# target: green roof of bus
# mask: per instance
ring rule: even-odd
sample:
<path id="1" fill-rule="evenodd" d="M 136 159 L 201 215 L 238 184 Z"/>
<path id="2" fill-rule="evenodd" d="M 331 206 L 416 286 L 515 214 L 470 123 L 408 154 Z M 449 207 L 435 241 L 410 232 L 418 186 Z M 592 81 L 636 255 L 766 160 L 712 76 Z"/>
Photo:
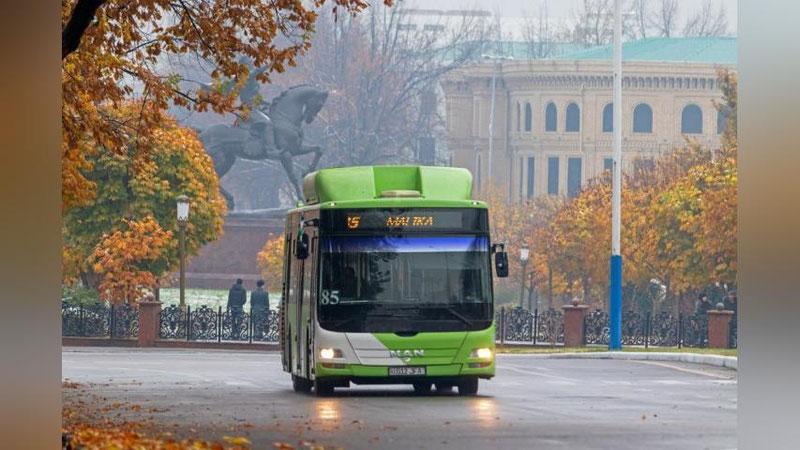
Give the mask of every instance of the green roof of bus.
<path id="1" fill-rule="evenodd" d="M 405 165 L 403 166 L 360 166 L 322 169 L 307 175 L 303 181 L 304 196 L 308 206 L 334 207 L 429 206 L 440 207 L 472 205 L 477 206 L 472 200 L 472 174 L 465 168 Z M 417 191 L 420 195 L 409 197 L 389 197 L 393 191 Z"/>

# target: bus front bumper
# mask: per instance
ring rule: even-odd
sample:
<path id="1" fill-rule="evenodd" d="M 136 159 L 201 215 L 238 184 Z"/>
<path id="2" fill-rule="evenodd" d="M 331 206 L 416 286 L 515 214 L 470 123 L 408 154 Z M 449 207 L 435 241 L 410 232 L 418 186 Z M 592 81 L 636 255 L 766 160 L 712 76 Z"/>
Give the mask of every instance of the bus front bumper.
<path id="1" fill-rule="evenodd" d="M 322 378 L 348 379 L 357 383 L 365 384 L 372 382 L 379 384 L 402 384 L 425 380 L 433 382 L 444 381 L 448 378 L 456 379 L 467 376 L 489 379 L 495 375 L 495 361 L 486 362 L 473 362 L 431 365 L 425 366 L 426 372 L 425 376 L 389 376 L 389 366 L 351 364 L 317 363 L 315 370 L 315 377 Z"/>

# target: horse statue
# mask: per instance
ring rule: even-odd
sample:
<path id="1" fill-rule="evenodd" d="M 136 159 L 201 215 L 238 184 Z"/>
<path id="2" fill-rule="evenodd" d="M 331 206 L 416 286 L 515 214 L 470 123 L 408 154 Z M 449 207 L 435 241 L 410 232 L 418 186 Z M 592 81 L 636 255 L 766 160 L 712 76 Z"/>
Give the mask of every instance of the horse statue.
<path id="1" fill-rule="evenodd" d="M 303 143 L 304 134 L 302 128 L 302 123 L 311 124 L 322 108 L 328 96 L 328 92 L 308 85 L 297 85 L 284 91 L 268 104 L 260 103 L 253 105 L 250 118 L 233 124 L 215 124 L 203 130 L 199 137 L 214 164 L 215 170 L 220 178 L 230 170 L 237 158 L 249 160 L 274 160 L 280 162 L 298 197 L 303 198 L 300 180 L 295 172 L 293 157 L 314 153 L 314 159 L 302 175 L 314 171 L 322 155 L 322 148 L 317 145 L 308 145 Z M 239 93 L 241 100 L 248 103 L 256 97 L 251 88 Z M 230 210 L 234 209 L 234 199 L 230 193 L 221 188 Z M 258 69 L 252 71 L 245 86 L 251 85 Z"/>

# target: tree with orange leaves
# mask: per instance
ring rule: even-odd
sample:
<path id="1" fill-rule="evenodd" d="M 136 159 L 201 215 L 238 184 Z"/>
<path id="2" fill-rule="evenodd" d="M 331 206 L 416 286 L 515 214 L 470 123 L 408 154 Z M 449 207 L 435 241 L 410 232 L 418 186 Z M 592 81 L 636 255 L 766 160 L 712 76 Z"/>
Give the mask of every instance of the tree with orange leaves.
<path id="1" fill-rule="evenodd" d="M 95 195 L 97 184 L 84 176 L 84 172 L 91 169 L 90 156 L 100 150 L 123 155 L 131 145 L 139 152 L 146 153 L 152 147 L 153 131 L 163 128 L 163 112 L 171 105 L 185 106 L 193 110 L 247 115 L 251 105 L 237 103 L 238 92 L 247 80 L 248 62 L 267 69 L 258 75 L 258 82 L 268 82 L 271 74 L 295 65 L 298 57 L 309 48 L 318 10 L 327 0 L 287 0 L 268 2 L 256 0 L 62 0 L 62 204 L 64 209 L 90 201 Z M 203 86 L 180 76 L 172 64 L 182 64 L 183 58 L 200 63 L 210 74 L 212 83 Z M 111 112 L 132 98 L 140 102 L 139 113 L 122 122 Z M 356 13 L 369 6 L 365 0 L 331 0 L 332 4 L 348 13 Z"/>
<path id="2" fill-rule="evenodd" d="M 141 220 L 122 220 L 122 226 L 111 233 L 104 234 L 90 256 L 89 261 L 95 274 L 101 277 L 97 288 L 101 298 L 115 303 L 124 302 L 133 302 L 143 296 L 145 292 L 156 288 L 157 275 L 143 267 L 157 262 L 169 245 L 173 232 L 164 230 L 152 216 L 148 216 Z"/>
<path id="3" fill-rule="evenodd" d="M 142 286 L 157 290 L 161 278 L 175 270 L 178 264 L 178 245 L 171 233 L 177 231 L 176 198 L 183 193 L 189 197 L 192 205 L 186 228 L 186 255 L 196 254 L 203 245 L 216 239 L 222 232 L 222 221 L 227 208 L 219 190 L 219 182 L 212 163 L 193 130 L 179 126 L 175 120 L 165 116 L 160 118 L 161 128 L 151 130 L 150 146 L 147 153 L 140 153 L 132 142 L 123 153 L 108 151 L 104 148 L 88 156 L 89 168 L 81 170 L 81 176 L 99 186 L 96 196 L 82 205 L 69 208 L 63 213 L 64 281 L 69 284 L 79 279 L 85 287 L 99 288 L 103 292 L 123 292 L 113 299 L 129 299 Z M 125 259 L 122 253 L 142 249 L 130 249 L 136 239 L 147 240 L 146 231 L 156 233 L 167 241 L 148 245 L 147 252 Z M 113 112 L 116 121 L 135 120 L 140 108 L 139 103 L 130 103 Z M 113 288 L 108 287 L 109 277 L 116 280 Z M 130 275 L 122 276 L 124 270 L 130 270 Z M 97 266 L 100 256 L 104 263 Z"/>

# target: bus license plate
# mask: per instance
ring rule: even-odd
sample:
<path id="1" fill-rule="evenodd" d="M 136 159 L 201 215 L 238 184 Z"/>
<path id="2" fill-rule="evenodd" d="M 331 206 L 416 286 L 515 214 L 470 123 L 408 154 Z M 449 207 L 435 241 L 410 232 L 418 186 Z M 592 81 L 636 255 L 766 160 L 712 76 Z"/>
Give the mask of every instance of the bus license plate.
<path id="1" fill-rule="evenodd" d="M 388 372 L 389 376 L 413 376 L 426 375 L 426 367 L 389 367 Z"/>

